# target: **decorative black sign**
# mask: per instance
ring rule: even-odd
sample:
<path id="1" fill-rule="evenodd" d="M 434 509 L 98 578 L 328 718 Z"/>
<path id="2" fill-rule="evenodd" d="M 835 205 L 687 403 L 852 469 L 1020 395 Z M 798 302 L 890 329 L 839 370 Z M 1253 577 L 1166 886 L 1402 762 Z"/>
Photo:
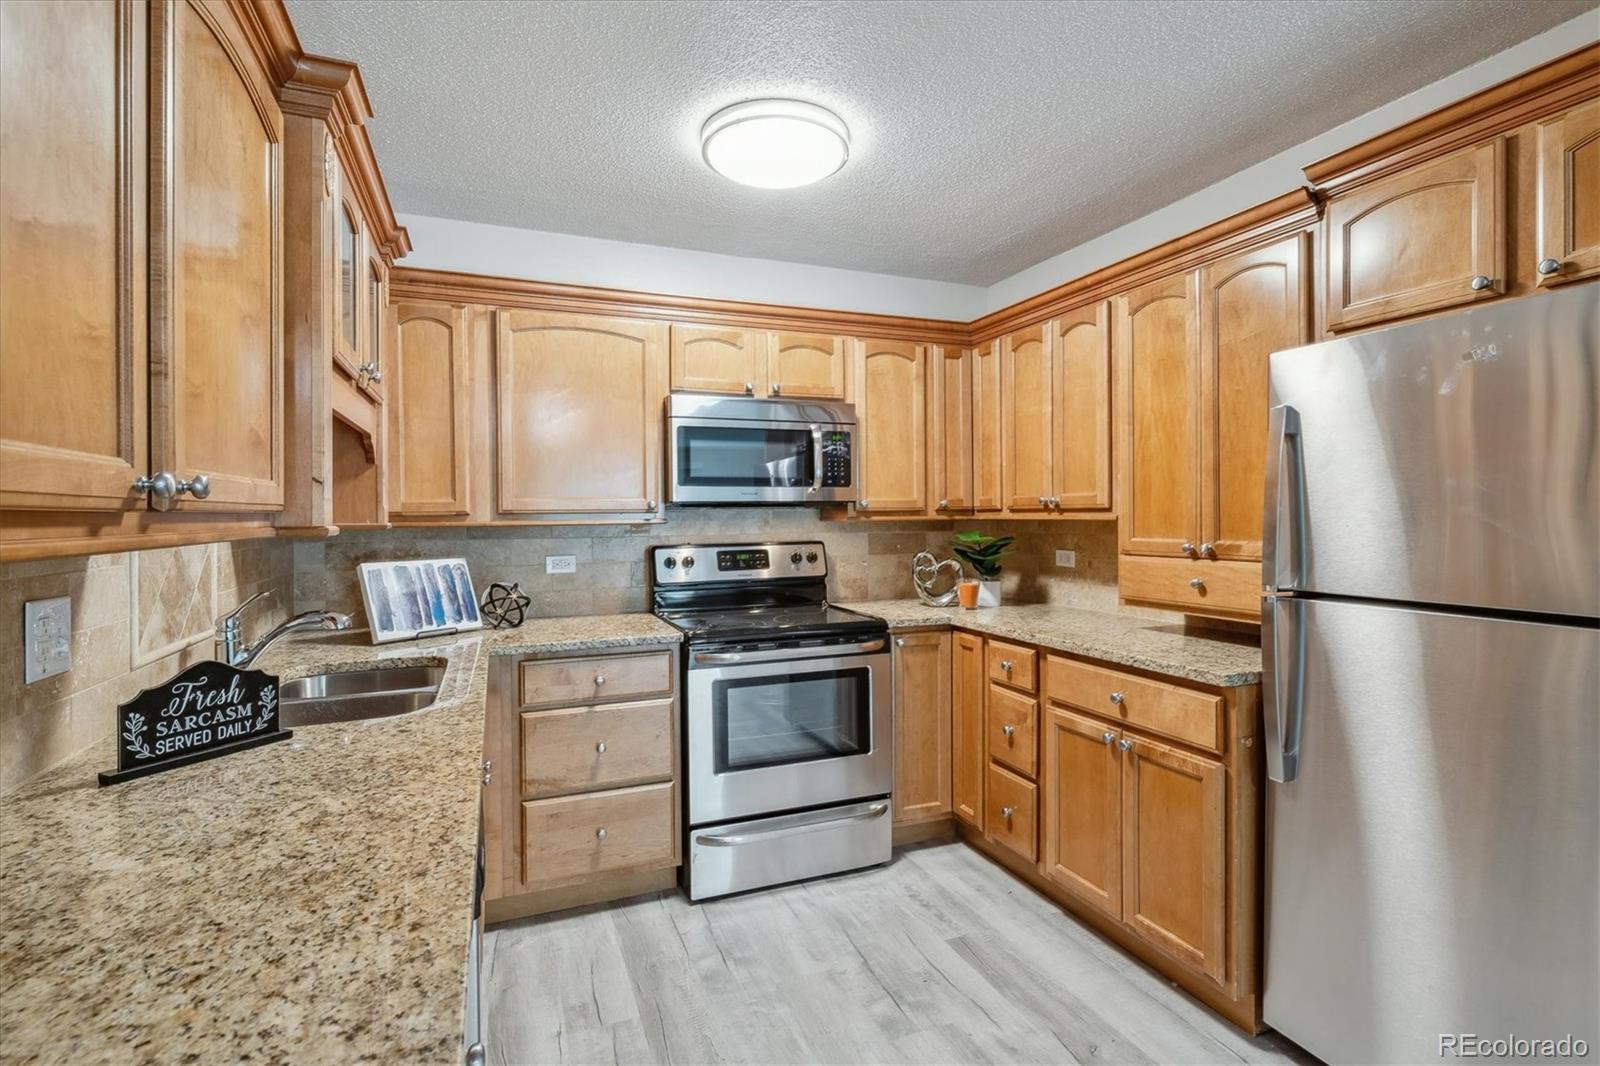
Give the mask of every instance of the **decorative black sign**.
<path id="1" fill-rule="evenodd" d="M 279 727 L 278 678 L 256 670 L 242 671 L 214 660 L 195 664 L 164 684 L 145 690 L 118 709 L 118 770 L 99 774 L 101 786 L 112 784 L 291 737 L 292 733 Z"/>

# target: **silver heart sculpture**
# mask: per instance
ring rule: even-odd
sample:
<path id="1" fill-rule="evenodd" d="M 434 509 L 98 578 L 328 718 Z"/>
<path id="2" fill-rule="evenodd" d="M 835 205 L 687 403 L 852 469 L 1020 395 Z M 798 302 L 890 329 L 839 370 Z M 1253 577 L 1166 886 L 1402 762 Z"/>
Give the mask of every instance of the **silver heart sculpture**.
<path id="1" fill-rule="evenodd" d="M 962 571 L 960 561 L 952 558 L 940 561 L 928 551 L 917 553 L 913 560 L 913 580 L 920 601 L 926 605 L 940 607 L 947 606 L 956 601 Z M 953 575 L 954 583 L 943 592 L 935 593 L 933 588 L 941 572 L 948 570 Z"/>

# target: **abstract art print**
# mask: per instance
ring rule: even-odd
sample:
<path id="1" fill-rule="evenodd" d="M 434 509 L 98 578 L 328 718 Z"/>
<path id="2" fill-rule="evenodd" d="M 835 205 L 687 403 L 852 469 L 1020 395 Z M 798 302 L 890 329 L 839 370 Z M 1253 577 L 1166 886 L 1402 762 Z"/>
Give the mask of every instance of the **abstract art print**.
<path id="1" fill-rule="evenodd" d="M 410 639 L 430 635 L 479 629 L 484 627 L 465 559 L 441 559 L 358 564 L 358 578 L 374 644 Z"/>

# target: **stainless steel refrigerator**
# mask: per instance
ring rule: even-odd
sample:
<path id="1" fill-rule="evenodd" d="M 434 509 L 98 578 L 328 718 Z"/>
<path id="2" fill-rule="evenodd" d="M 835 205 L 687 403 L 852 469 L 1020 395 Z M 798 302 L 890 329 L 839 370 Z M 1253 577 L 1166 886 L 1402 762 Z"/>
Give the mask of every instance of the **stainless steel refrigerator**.
<path id="1" fill-rule="evenodd" d="M 1600 285 L 1590 284 L 1271 355 L 1264 568 L 1263 695 L 1268 782 L 1264 1016 L 1267 1023 L 1330 1062 L 1434 1062 L 1462 1058 L 1466 1040 L 1582 1039 L 1592 1062 L 1600 1045 L 1600 359 Z M 1536 1057 L 1543 1048 L 1507 1043 L 1513 1057 Z"/>

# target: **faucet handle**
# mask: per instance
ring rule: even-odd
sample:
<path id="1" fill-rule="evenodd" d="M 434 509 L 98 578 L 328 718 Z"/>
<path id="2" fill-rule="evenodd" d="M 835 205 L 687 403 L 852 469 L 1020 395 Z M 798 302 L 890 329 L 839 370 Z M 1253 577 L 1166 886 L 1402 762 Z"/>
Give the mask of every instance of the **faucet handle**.
<path id="1" fill-rule="evenodd" d="M 270 590 L 264 590 L 247 598 L 231 611 L 218 618 L 218 626 L 219 630 L 230 623 L 234 623 L 239 620 L 247 607 L 258 600 L 268 595 Z"/>

